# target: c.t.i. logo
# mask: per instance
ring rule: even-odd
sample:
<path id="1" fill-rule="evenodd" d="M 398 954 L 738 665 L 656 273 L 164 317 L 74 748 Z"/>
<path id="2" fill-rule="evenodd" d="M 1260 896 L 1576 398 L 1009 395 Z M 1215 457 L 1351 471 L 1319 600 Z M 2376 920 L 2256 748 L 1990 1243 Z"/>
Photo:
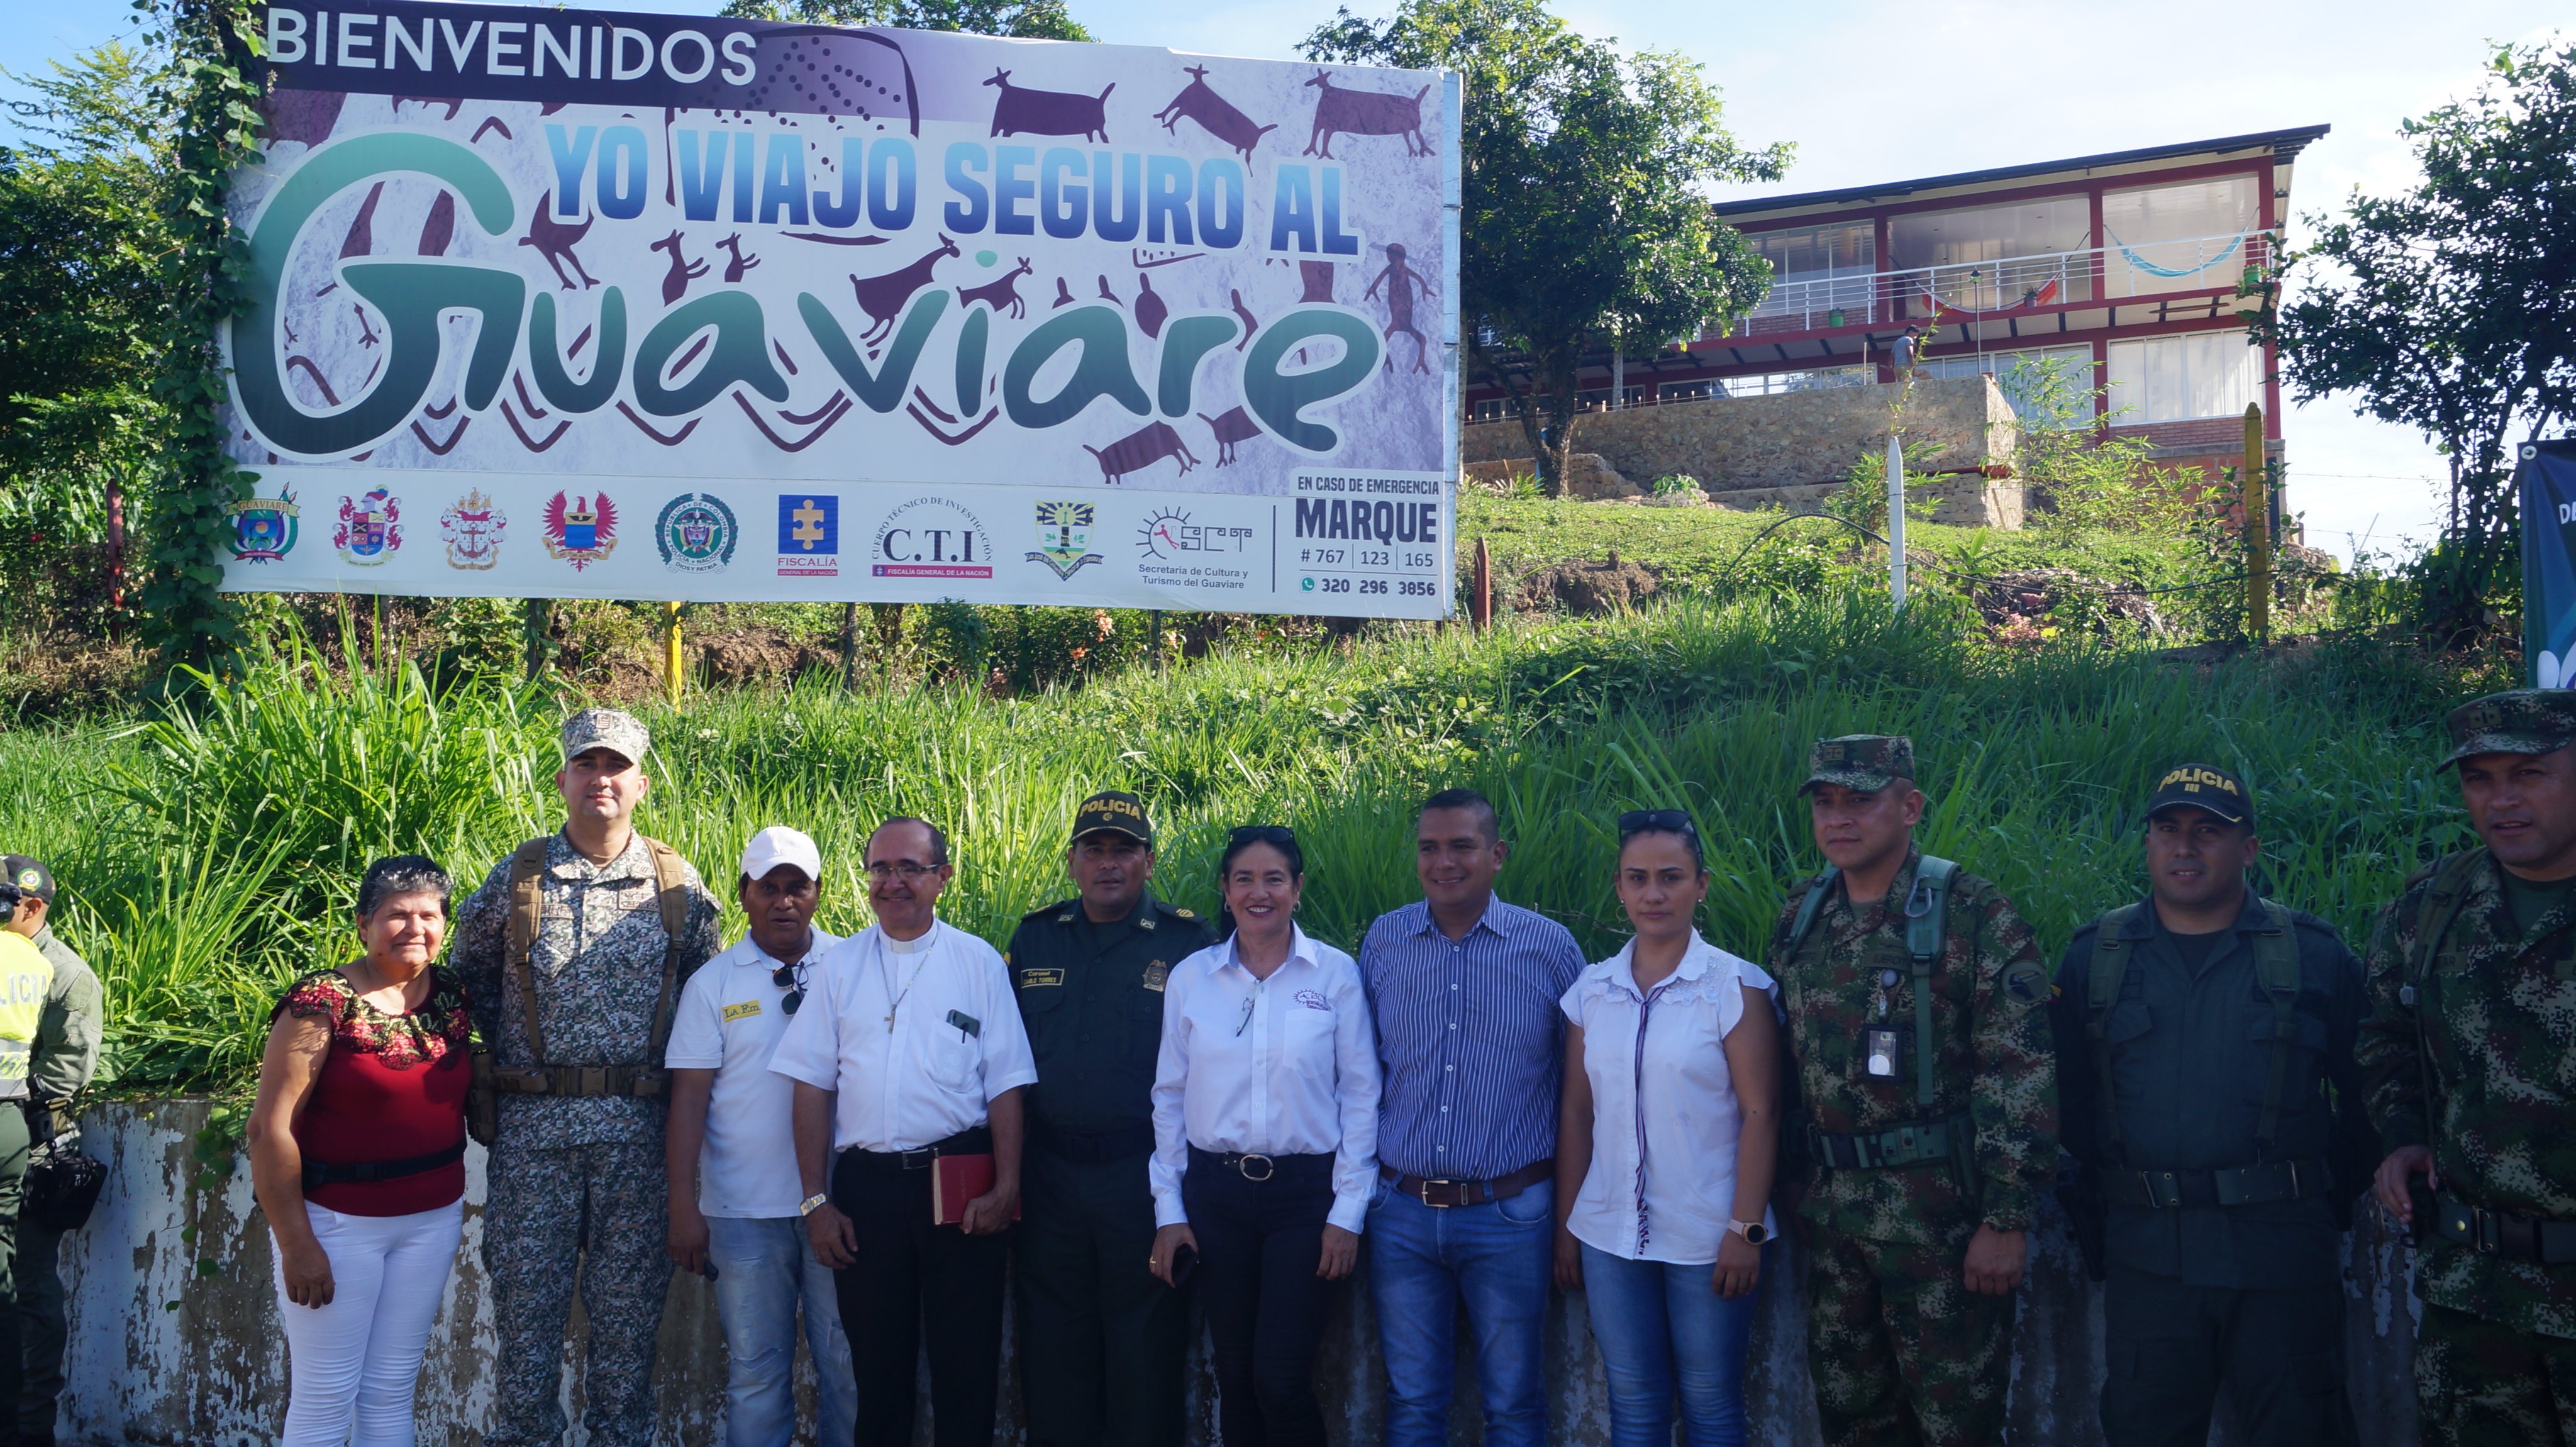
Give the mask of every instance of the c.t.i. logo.
<path id="1" fill-rule="evenodd" d="M 1101 555 L 1088 553 L 1089 532 L 1095 517 L 1094 504 L 1070 501 L 1042 501 L 1036 504 L 1036 520 L 1040 547 L 1026 555 L 1028 561 L 1046 564 L 1063 581 L 1087 565 L 1103 561 Z"/>
<path id="2" fill-rule="evenodd" d="M 378 487 L 355 499 L 343 495 L 332 541 L 345 561 L 356 566 L 376 566 L 385 563 L 401 545 L 402 533 L 399 523 L 399 503 L 386 488 Z"/>
<path id="3" fill-rule="evenodd" d="M 230 504 L 227 510 L 232 519 L 233 537 L 229 546 L 236 560 L 248 562 L 269 562 L 281 560 L 294 546 L 299 533 L 298 511 L 291 489 L 283 489 L 277 498 L 254 497 Z"/>
<path id="4" fill-rule="evenodd" d="M 448 565 L 459 570 L 490 570 L 495 566 L 508 519 L 487 495 L 476 489 L 462 496 L 441 515 L 440 527 Z"/>
<path id="5" fill-rule="evenodd" d="M 657 519 L 655 537 L 663 562 L 671 570 L 686 572 L 714 572 L 730 563 L 738 539 L 739 525 L 729 506 L 713 494 L 684 494 L 668 501 Z"/>
<path id="6" fill-rule="evenodd" d="M 614 504 L 604 493 L 583 495 L 560 491 L 549 500 L 544 511 L 542 531 L 548 554 L 557 560 L 571 562 L 577 572 L 606 557 L 615 549 L 618 514 Z"/>
<path id="7" fill-rule="evenodd" d="M 793 577 L 838 577 L 838 496 L 830 494 L 791 493 L 778 496 L 777 575 Z"/>

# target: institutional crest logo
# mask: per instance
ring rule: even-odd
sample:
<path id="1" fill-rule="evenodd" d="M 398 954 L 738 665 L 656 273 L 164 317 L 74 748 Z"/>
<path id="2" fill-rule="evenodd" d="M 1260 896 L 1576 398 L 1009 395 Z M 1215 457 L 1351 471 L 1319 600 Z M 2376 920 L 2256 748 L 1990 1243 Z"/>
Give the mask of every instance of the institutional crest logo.
<path id="1" fill-rule="evenodd" d="M 577 572 L 611 555 L 616 545 L 617 508 L 604 493 L 585 495 L 559 491 L 548 502 L 543 513 L 542 532 L 546 550 L 555 560 L 570 562 Z"/>
<path id="2" fill-rule="evenodd" d="M 380 486 L 355 499 L 343 495 L 332 540 L 345 561 L 358 566 L 381 566 L 401 547 L 402 535 L 398 500 Z"/>
<path id="3" fill-rule="evenodd" d="M 1165 507 L 1152 513 L 1137 530 L 1138 547 L 1148 558 L 1169 559 L 1185 554 L 1211 554 L 1240 555 L 1246 551 L 1255 531 L 1251 527 L 1196 523 L 1189 511 Z"/>
<path id="4" fill-rule="evenodd" d="M 778 496 L 777 574 L 792 577 L 838 577 L 838 496 L 829 494 L 787 493 Z"/>
<path id="5" fill-rule="evenodd" d="M 697 493 L 677 496 L 665 504 L 656 521 L 655 538 L 663 563 L 673 571 L 696 573 L 715 572 L 729 565 L 739 538 L 738 520 L 727 504 L 711 494 Z"/>
<path id="6" fill-rule="evenodd" d="M 281 560 L 295 546 L 299 533 L 298 509 L 290 489 L 282 489 L 279 498 L 254 497 L 233 503 L 227 509 L 232 519 L 233 536 L 229 546 L 236 560 L 248 562 L 269 562 Z"/>
<path id="7" fill-rule="evenodd" d="M 994 552 L 990 533 L 971 510 L 944 497 L 917 497 L 895 507 L 876 531 L 870 573 L 872 577 L 959 580 L 992 578 Z"/>
<path id="8" fill-rule="evenodd" d="M 459 570 L 490 570 L 495 566 L 508 521 L 505 513 L 478 489 L 463 495 L 441 515 L 440 528 L 448 565 Z"/>
<path id="9" fill-rule="evenodd" d="M 1061 580 L 1067 580 L 1086 565 L 1103 561 L 1103 556 L 1088 552 L 1089 532 L 1095 518 L 1094 504 L 1070 501 L 1040 501 L 1035 508 L 1040 547 L 1026 555 L 1028 561 L 1042 563 L 1051 568 Z"/>

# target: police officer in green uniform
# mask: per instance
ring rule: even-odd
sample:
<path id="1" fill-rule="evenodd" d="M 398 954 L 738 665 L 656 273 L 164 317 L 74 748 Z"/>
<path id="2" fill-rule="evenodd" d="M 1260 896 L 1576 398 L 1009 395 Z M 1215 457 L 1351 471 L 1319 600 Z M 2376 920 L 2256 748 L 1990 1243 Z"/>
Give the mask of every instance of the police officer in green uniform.
<path id="1" fill-rule="evenodd" d="M 1153 1144 L 1150 1097 L 1160 1046 L 1164 982 L 1175 965 L 1215 941 L 1204 919 L 1152 897 L 1147 888 L 1155 862 L 1150 822 L 1137 796 L 1109 790 L 1082 802 L 1066 860 L 1079 896 L 1025 915 L 1006 955 L 1040 1077 L 1030 1099 L 1018 1262 L 1019 1363 L 1031 1447 L 1176 1447 L 1182 1441 L 1186 1298 L 1150 1274 L 1155 1221 L 1147 1171 Z"/>
<path id="2" fill-rule="evenodd" d="M 2245 882 L 2259 849 L 2250 794 L 2234 774 L 2188 763 L 2165 772 L 2147 802 L 2145 850 L 2151 897 L 2116 908 L 2077 932 L 2061 961 L 2053 1007 L 2064 1145 L 2091 1171 L 2101 1209 L 2108 1369 L 2100 1416 L 2110 1447 L 2201 1447 L 2222 1390 L 2246 1439 L 2273 1447 L 2326 1447 L 2355 1440 L 2342 1372 L 2345 1301 L 2338 1247 L 2375 1151 L 2353 1047 L 2366 1006 L 2360 962 L 2325 922 L 2256 895 Z"/>

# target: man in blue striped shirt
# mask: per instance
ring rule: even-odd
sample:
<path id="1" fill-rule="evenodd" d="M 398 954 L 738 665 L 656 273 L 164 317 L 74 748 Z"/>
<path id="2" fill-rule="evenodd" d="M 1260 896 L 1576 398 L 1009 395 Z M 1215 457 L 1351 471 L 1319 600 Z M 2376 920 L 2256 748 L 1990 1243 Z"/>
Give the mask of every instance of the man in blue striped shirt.
<path id="1" fill-rule="evenodd" d="M 1542 1447 L 1546 1436 L 1542 1343 L 1552 1261 L 1553 1181 L 1562 1051 L 1560 999 L 1586 964 L 1570 933 L 1552 920 L 1494 898 L 1494 882 L 1508 854 L 1492 804 L 1471 789 L 1450 789 L 1430 796 L 1417 819 L 1417 870 L 1426 898 L 1378 918 L 1357 957 L 1375 1019 L 1384 1079 L 1379 1132 L 1382 1183 L 1366 1226 L 1373 1294 L 1389 1382 L 1386 1447 L 1445 1447 L 1454 1388 L 1454 1324 L 1461 1296 L 1474 1334 L 1488 1447 Z"/>

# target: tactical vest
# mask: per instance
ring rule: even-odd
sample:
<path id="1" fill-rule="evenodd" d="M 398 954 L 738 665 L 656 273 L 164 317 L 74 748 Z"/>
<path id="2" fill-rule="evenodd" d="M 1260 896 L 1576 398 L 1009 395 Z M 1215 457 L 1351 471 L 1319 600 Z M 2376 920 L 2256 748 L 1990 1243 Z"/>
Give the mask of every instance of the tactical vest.
<path id="1" fill-rule="evenodd" d="M 550 837 L 527 840 L 514 853 L 509 864 L 508 968 L 523 1011 L 532 1066 L 503 1066 L 493 1062 L 488 1046 L 474 1053 L 474 1098 L 469 1107 L 469 1124 L 476 1139 L 488 1145 L 497 1128 L 497 1094 L 519 1094 L 564 1097 L 624 1096 L 657 1099 L 665 1094 L 667 1077 L 662 1065 L 673 1016 L 679 950 L 685 936 L 689 906 L 686 867 L 678 852 L 657 840 L 642 838 L 653 860 L 660 917 L 667 941 L 646 1063 L 639 1065 L 565 1065 L 547 1063 L 531 955 L 540 917 L 545 856 Z"/>
<path id="2" fill-rule="evenodd" d="M 2272 1004 L 2273 1040 L 2269 1081 L 2256 1132 L 2257 1160 L 2268 1160 L 2278 1129 L 2285 1091 L 2298 1037 L 2294 1007 L 2301 987 L 2301 971 L 2293 921 L 2287 908 L 2259 896 L 2254 899 L 2266 922 L 2254 932 L 2252 945 L 2257 981 Z M 2120 1143 L 2117 1098 L 2107 1037 L 2108 1018 L 2119 1001 L 2134 949 L 2123 933 L 2146 905 L 2130 904 L 2111 910 L 2098 921 L 2085 1001 L 2085 1026 L 2097 1067 L 2108 1130 L 2105 1144 L 2116 1152 Z"/>
<path id="3" fill-rule="evenodd" d="M 2399 992 L 2399 1003 L 2407 1010 L 2415 1026 L 2428 1131 L 2436 1115 L 2435 1084 L 2422 1004 L 2425 995 L 2438 984 L 2442 954 L 2439 946 L 2461 911 L 2482 851 L 2472 850 L 2442 860 L 2430 871 L 2430 885 L 2419 907 L 2415 944 L 2406 961 L 2407 973 Z M 2576 979 L 2576 929 L 2569 930 L 2570 942 L 2553 965 L 2556 979 Z"/>
<path id="4" fill-rule="evenodd" d="M 1915 1020 L 1914 1054 L 1917 1065 L 1917 1105 L 1928 1110 L 1936 1098 L 1934 1031 L 1931 980 L 1946 942 L 1946 895 L 1958 867 L 1954 862 L 1926 855 L 1921 857 L 1905 909 L 1907 917 L 1905 948 L 1910 967 Z M 1781 958 L 1793 962 L 1840 875 L 1838 867 L 1828 867 L 1809 888 L 1792 923 Z"/>
<path id="5" fill-rule="evenodd" d="M 0 930 L 0 1100 L 22 1100 L 28 1096 L 32 1050 L 45 1000 L 53 982 L 53 966 L 30 941 L 13 931 Z"/>

